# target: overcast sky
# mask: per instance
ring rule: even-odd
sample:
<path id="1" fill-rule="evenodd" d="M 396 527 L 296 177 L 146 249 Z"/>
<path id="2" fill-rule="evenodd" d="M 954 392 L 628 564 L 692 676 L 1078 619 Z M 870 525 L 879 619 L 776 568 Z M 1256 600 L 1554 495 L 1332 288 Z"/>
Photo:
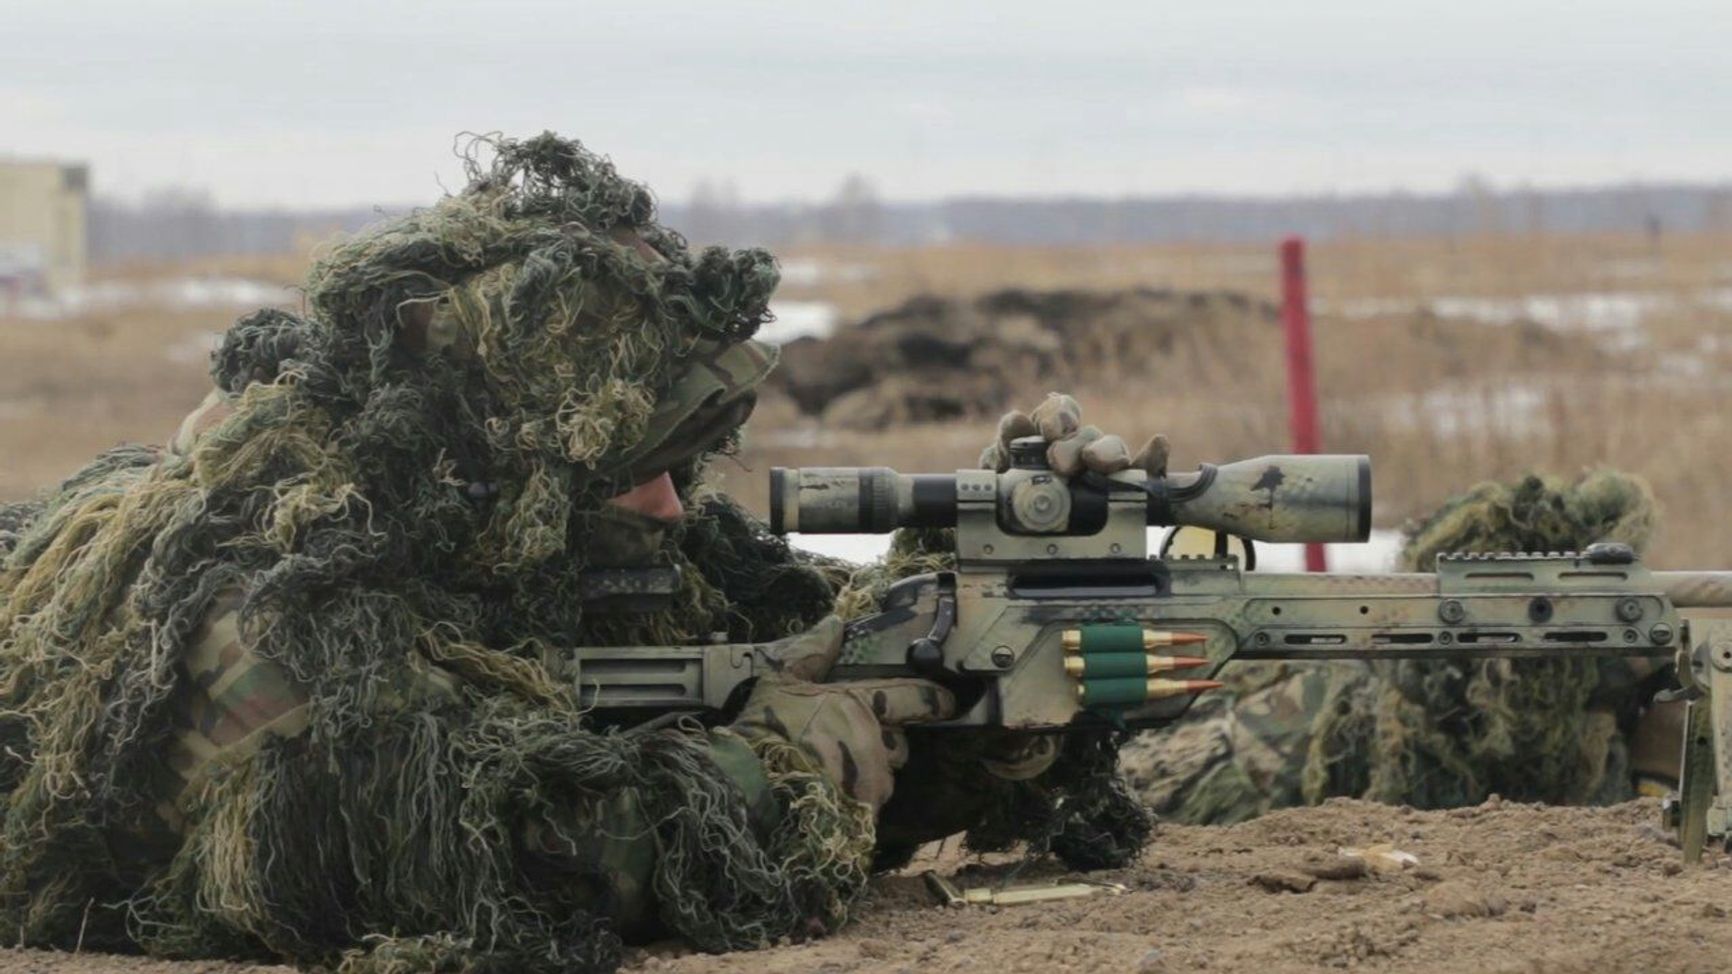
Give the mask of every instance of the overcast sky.
<path id="1" fill-rule="evenodd" d="M 0 10 L 0 154 L 88 159 L 99 192 L 128 195 L 171 184 L 206 186 L 222 204 L 309 206 L 422 202 L 460 181 L 450 145 L 460 130 L 529 134 L 548 128 L 581 138 L 668 199 L 685 199 L 701 178 L 731 182 L 745 199 L 822 198 L 856 170 L 894 200 L 969 193 L 1094 195 L 1448 188 L 1470 171 L 1504 184 L 1576 185 L 1629 179 L 1732 179 L 1732 0 L 1183 0 L 995 0 L 978 3 L 807 0 L 739 3 L 299 0 L 8 0 Z"/>

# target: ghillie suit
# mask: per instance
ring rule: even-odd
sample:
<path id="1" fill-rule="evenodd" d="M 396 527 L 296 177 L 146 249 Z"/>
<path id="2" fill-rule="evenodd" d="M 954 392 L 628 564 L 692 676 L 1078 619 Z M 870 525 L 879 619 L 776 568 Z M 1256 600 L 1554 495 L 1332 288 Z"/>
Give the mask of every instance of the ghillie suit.
<path id="1" fill-rule="evenodd" d="M 795 749 L 694 728 L 618 732 L 595 727 L 548 664 L 562 646 L 772 638 L 806 628 L 830 609 L 832 585 L 726 499 L 700 489 L 702 454 L 726 448 L 773 356 L 746 341 L 763 321 L 777 270 L 763 251 L 689 250 L 655 221 L 650 196 L 579 145 L 550 136 L 497 142 L 461 193 L 335 247 L 310 272 L 305 316 L 265 310 L 236 322 L 213 361 L 219 393 L 184 427 L 174 450 L 114 450 L 36 504 L 0 511 L 0 790 L 6 797 L 0 865 L 0 930 L 14 944 L 146 951 L 175 957 L 273 956 L 352 970 L 604 971 L 617 965 L 622 931 L 663 928 L 712 950 L 750 947 L 836 925 L 865 878 L 871 822 Z M 642 615 L 599 610 L 583 579 L 637 557 L 682 569 L 672 601 Z M 665 540 L 603 501 L 663 469 L 692 512 Z"/>
<path id="2" fill-rule="evenodd" d="M 1431 808 L 1475 803 L 1494 793 L 1519 800 L 1577 804 L 1614 802 L 1634 796 L 1627 739 L 1662 676 L 1642 660 L 1492 660 L 1251 664 L 1228 668 L 1228 689 L 1204 697 L 1180 723 L 1145 735 L 1126 751 L 1139 790 L 1164 817 L 1194 823 L 1240 821 L 1277 808 L 1344 795 Z M 1571 482 L 1528 476 L 1513 484 L 1485 483 L 1451 500 L 1430 517 L 1406 527 L 1400 570 L 1431 571 L 1438 553 L 1578 550 L 1596 541 L 1619 541 L 1641 550 L 1654 529 L 1655 503 L 1645 482 L 1602 469 Z"/>
<path id="3" fill-rule="evenodd" d="M 7 556 L 16 546 L 24 530 L 40 515 L 44 505 L 38 501 L 25 501 L 27 502 L 0 503 L 0 558 Z"/>

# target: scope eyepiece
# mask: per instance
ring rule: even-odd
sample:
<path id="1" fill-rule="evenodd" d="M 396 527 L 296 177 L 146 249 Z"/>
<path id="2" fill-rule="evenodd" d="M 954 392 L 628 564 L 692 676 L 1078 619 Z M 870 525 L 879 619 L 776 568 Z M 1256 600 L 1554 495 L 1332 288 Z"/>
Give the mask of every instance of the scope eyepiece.
<path id="1" fill-rule="evenodd" d="M 956 523 L 956 484 L 954 475 L 904 475 L 886 467 L 774 468 L 770 475 L 770 525 L 773 533 L 888 533 L 900 527 L 953 527 Z"/>

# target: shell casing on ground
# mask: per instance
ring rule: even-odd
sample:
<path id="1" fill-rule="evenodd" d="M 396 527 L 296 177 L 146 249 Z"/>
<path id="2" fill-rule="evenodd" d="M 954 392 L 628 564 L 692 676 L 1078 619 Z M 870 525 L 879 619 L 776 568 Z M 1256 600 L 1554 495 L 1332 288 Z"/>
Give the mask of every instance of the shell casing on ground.
<path id="1" fill-rule="evenodd" d="M 1090 678 L 1140 676 L 1206 665 L 1210 661 L 1199 657 L 1181 657 L 1136 653 L 1068 655 L 1064 660 L 1064 668 L 1067 675 L 1075 679 Z"/>

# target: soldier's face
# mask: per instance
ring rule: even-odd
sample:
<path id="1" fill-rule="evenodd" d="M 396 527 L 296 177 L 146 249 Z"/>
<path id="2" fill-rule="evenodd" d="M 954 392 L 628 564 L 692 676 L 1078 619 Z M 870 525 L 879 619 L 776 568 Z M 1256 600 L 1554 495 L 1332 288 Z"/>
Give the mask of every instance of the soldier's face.
<path id="1" fill-rule="evenodd" d="M 656 520 L 671 523 L 677 522 L 683 517 L 684 508 L 669 474 L 664 472 L 656 477 L 610 499 L 609 503 L 621 509 L 643 515 Z"/>

